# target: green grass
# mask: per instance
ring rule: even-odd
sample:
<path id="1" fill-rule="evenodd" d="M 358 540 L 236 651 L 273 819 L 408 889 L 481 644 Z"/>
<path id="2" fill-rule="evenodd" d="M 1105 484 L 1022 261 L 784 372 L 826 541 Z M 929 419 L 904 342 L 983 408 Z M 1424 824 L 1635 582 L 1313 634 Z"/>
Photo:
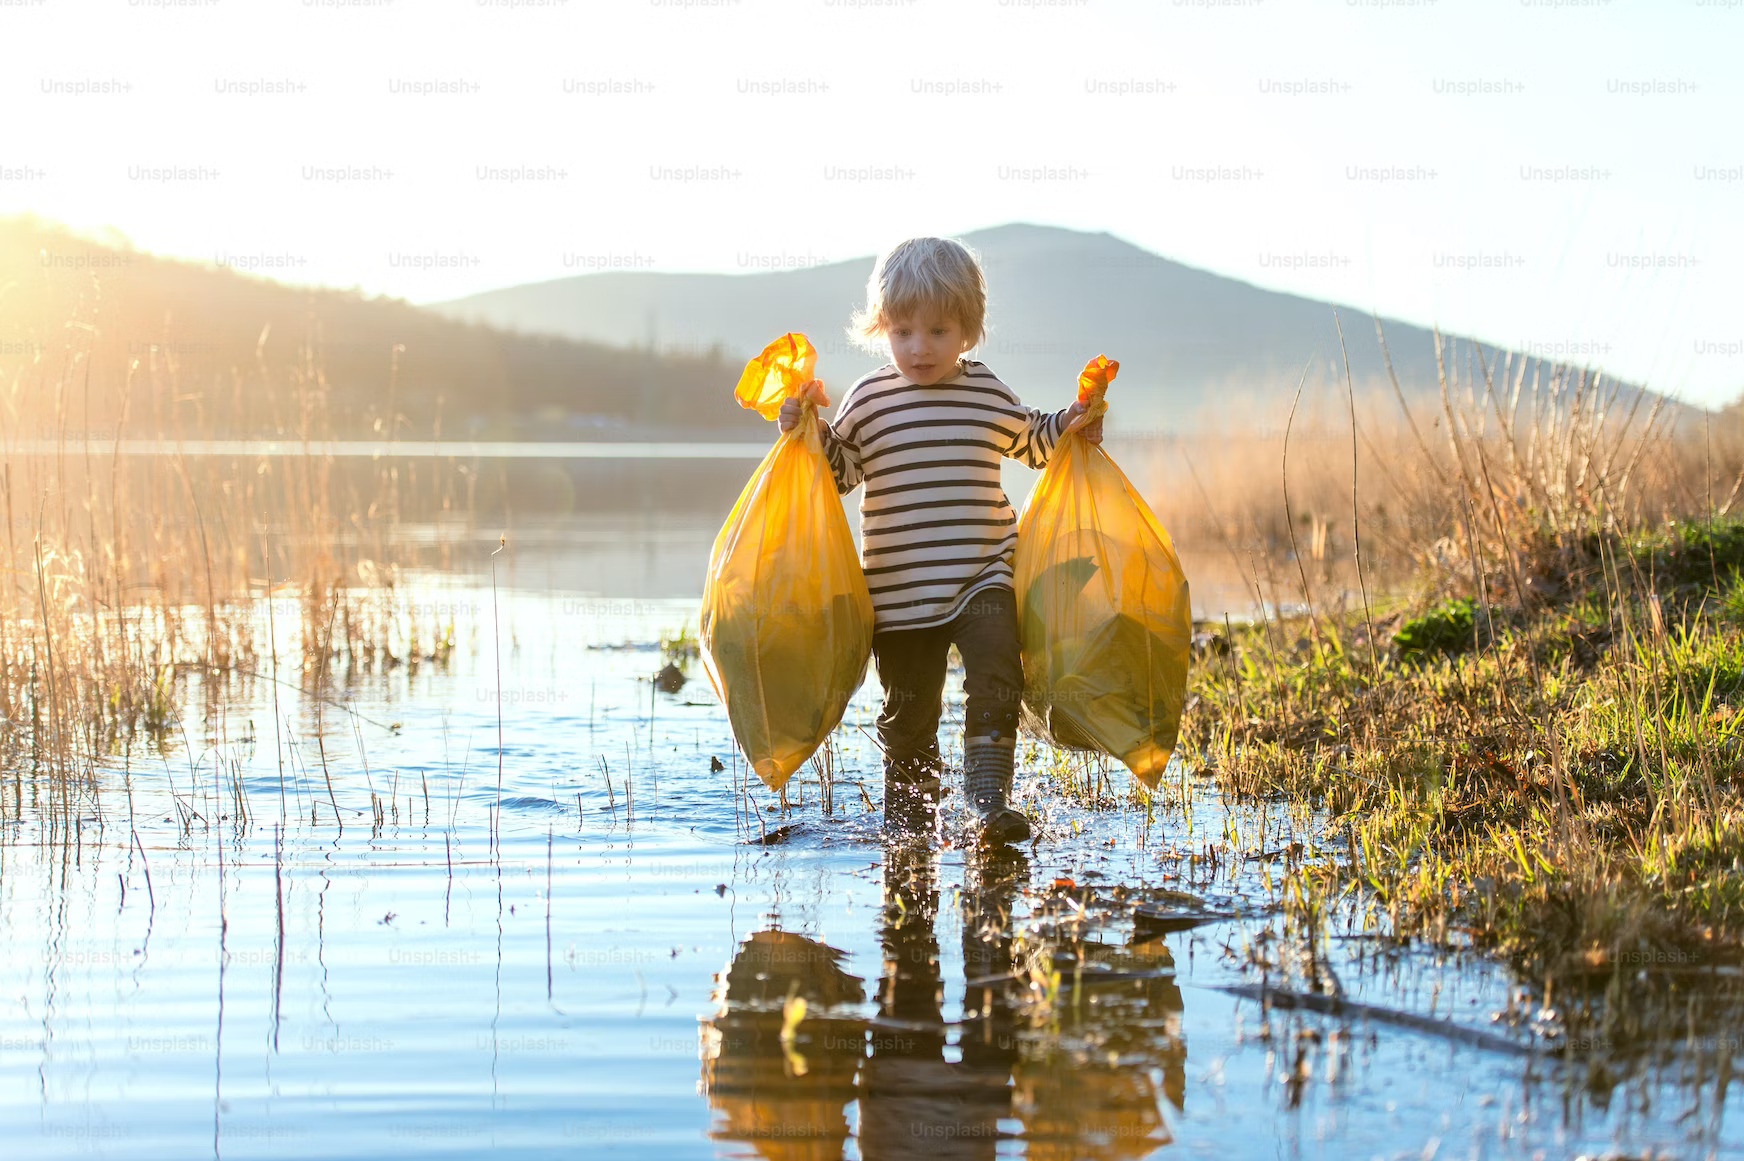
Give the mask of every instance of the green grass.
<path id="1" fill-rule="evenodd" d="M 1672 522 L 1661 530 L 1637 540 L 1632 546 L 1632 557 L 1637 567 L 1652 576 L 1659 588 L 1691 585 L 1718 587 L 1744 569 L 1744 521 L 1729 519 L 1707 521 L 1699 520 Z"/>
<path id="2" fill-rule="evenodd" d="M 1406 621 L 1394 636 L 1394 644 L 1401 656 L 1418 656 L 1461 653 L 1475 647 L 1474 622 L 1477 606 L 1470 598 L 1456 598 L 1441 603 L 1419 616 Z"/>
<path id="3" fill-rule="evenodd" d="M 1397 936 L 1491 948 L 1535 980 L 1594 976 L 1639 963 L 1707 964 L 1744 961 L 1744 622 L 1735 570 L 1744 556 L 1744 521 L 1674 525 L 1653 535 L 1605 545 L 1603 557 L 1621 564 L 1532 607 L 1497 610 L 1493 635 L 1472 634 L 1478 605 L 1468 597 L 1445 600 L 1402 622 L 1389 647 L 1350 646 L 1362 615 L 1238 631 L 1235 658 L 1203 665 L 1194 672 L 1195 708 L 1184 725 L 1187 752 L 1215 770 L 1226 789 L 1239 796 L 1309 800 L 1329 812 L 1326 855 L 1295 870 L 1321 898 L 1359 890 Z"/>

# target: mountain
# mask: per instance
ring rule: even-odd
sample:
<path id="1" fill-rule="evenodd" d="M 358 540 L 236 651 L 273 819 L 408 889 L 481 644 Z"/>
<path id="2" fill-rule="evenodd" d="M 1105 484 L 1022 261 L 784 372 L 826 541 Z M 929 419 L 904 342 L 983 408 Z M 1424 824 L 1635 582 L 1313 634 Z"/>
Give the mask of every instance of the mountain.
<path id="1" fill-rule="evenodd" d="M 1014 223 L 964 236 L 982 258 L 989 285 L 990 336 L 976 354 L 1033 406 L 1058 407 L 1069 398 L 1084 361 L 1103 352 L 1123 365 L 1112 401 L 1128 428 L 1190 429 L 1245 397 L 1287 400 L 1307 364 L 1312 385 L 1343 384 L 1343 364 L 1331 304 L 1268 290 L 1171 261 L 1109 235 Z M 734 361 L 748 358 L 789 329 L 806 332 L 820 348 L 819 375 L 838 390 L 885 360 L 854 348 L 844 333 L 852 312 L 863 303 L 872 257 L 798 269 L 728 275 L 609 271 L 499 289 L 433 305 L 447 315 L 502 328 L 602 342 L 632 343 L 679 355 L 721 352 Z M 1434 392 L 1438 385 L 1432 332 L 1400 321 L 1382 318 L 1392 362 L 1408 395 Z M 1340 308 L 1353 377 L 1360 388 L 1385 385 L 1385 365 L 1373 318 L 1360 310 Z"/>
<path id="2" fill-rule="evenodd" d="M 605 272 L 494 291 L 431 307 L 351 291 L 290 286 L 225 267 L 153 256 L 27 217 L 0 220 L 0 384 L 14 384 L 8 428 L 113 434 L 124 416 L 129 435 L 366 437 L 768 439 L 767 424 L 732 404 L 730 393 L 745 360 L 786 330 L 806 330 L 821 349 L 820 373 L 837 392 L 884 360 L 851 346 L 845 324 L 862 301 L 872 259 L 740 275 Z M 1117 432 L 1196 429 L 1218 413 L 1249 428 L 1277 420 L 1309 358 L 1316 387 L 1343 382 L 1331 307 L 1276 293 L 1175 263 L 1106 235 L 1014 224 L 968 235 L 988 268 L 992 330 L 979 355 L 1036 407 L 1063 406 L 1086 359 L 1103 352 L 1123 362 L 1114 397 Z M 1408 392 L 1435 391 L 1432 336 L 1420 328 L 1386 320 L 1391 355 Z M 1385 382 L 1373 321 L 1354 311 L 1342 314 L 1358 388 Z"/>
<path id="3" fill-rule="evenodd" d="M 126 434 L 333 438 L 603 438 L 721 428 L 698 404 L 706 399 L 730 419 L 740 416 L 728 397 L 743 364 L 702 355 L 659 355 L 577 338 L 498 331 L 388 297 L 286 285 L 229 268 L 141 254 L 122 242 L 91 239 L 39 218 L 0 218 L 0 384 L 15 384 L 6 416 L 20 427 L 113 435 L 125 416 Z"/>

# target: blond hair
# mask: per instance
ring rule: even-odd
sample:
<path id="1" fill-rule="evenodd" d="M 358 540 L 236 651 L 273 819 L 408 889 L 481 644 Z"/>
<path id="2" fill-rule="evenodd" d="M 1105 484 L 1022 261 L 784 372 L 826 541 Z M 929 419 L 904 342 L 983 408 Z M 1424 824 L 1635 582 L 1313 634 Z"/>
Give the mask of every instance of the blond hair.
<path id="1" fill-rule="evenodd" d="M 930 237 L 906 239 L 880 256 L 868 281 L 866 306 L 855 314 L 849 328 L 849 337 L 862 347 L 876 351 L 895 322 L 925 312 L 940 314 L 957 322 L 969 350 L 985 338 L 986 294 L 985 279 L 976 255 L 958 240 Z"/>

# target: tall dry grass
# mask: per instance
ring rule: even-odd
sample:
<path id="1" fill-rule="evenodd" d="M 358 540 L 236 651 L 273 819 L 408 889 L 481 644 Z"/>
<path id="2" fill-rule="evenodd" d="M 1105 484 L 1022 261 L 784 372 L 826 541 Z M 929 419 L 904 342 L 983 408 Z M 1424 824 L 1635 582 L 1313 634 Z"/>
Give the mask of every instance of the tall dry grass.
<path id="1" fill-rule="evenodd" d="M 1723 516 L 1739 508 L 1744 458 L 1744 422 L 1737 410 L 1709 414 L 1611 380 L 1596 372 L 1491 352 L 1477 345 L 1440 340 L 1441 390 L 1409 393 L 1395 385 L 1320 385 L 1293 403 L 1289 394 L 1224 405 L 1204 416 L 1198 431 L 1157 448 L 1145 469 L 1158 512 L 1179 542 L 1222 551 L 1268 608 L 1348 604 L 1359 588 L 1352 557 L 1360 536 L 1364 566 L 1384 587 L 1513 599 L 1510 560 L 1533 593 L 1551 592 L 1597 566 L 1592 535 L 1628 533 L 1710 513 Z"/>
<path id="2" fill-rule="evenodd" d="M 201 264 L 163 259 L 28 217 L 0 220 L 0 458 L 0 767 L 21 803 L 30 773 L 49 772 L 58 794 L 90 784 L 91 761 L 131 735 L 181 728 L 177 708 L 191 683 L 207 692 L 206 718 L 218 722 L 223 682 L 296 672 L 304 685 L 441 649 L 446 625 L 416 622 L 394 599 L 404 569 L 446 563 L 449 541 L 401 538 L 409 521 L 469 524 L 481 504 L 505 518 L 512 503 L 510 473 L 465 461 L 125 454 L 122 440 L 268 439 L 307 444 L 339 439 L 516 438 L 584 417 L 593 432 L 695 422 L 695 402 L 735 371 L 714 354 L 687 358 L 497 331 L 444 318 L 401 301 L 289 286 Z M 260 621 L 268 593 L 275 618 Z"/>
<path id="3" fill-rule="evenodd" d="M 0 562 L 0 768 L 8 772 L 14 811 L 31 795 L 52 795 L 50 819 L 97 810 L 95 763 L 134 740 L 177 733 L 223 737 L 225 699 L 240 680 L 296 686 L 319 698 L 333 680 L 425 654 L 444 636 L 439 625 L 419 625 L 396 604 L 396 583 L 406 566 L 440 562 L 441 544 L 403 542 L 394 532 L 410 515 L 427 519 L 464 510 L 468 482 L 450 466 L 397 460 L 339 462 L 328 456 L 202 456 L 177 450 L 186 443 L 228 433 L 220 416 L 178 405 L 188 391 L 171 348 L 117 349 L 98 303 L 61 329 L 61 344 L 12 361 L 0 386 Z M 270 398 L 282 438 L 308 443 L 329 439 L 332 386 L 309 348 L 290 359 L 235 369 L 235 392 Z M 190 691 L 198 689 L 204 721 L 183 721 Z M 122 440 L 151 440 L 161 454 L 124 453 Z M 92 383 L 112 385 L 105 398 L 93 400 Z"/>

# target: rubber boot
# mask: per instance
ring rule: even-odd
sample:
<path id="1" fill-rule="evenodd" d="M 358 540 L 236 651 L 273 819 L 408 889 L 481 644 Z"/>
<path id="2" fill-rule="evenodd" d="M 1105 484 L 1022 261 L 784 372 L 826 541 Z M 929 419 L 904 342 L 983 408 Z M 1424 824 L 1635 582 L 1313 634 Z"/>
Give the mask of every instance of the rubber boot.
<path id="1" fill-rule="evenodd" d="M 936 759 L 920 757 L 903 760 L 886 760 L 884 770 L 884 816 L 883 829 L 886 837 L 901 840 L 931 840 L 936 832 L 941 783 L 938 774 L 939 767 Z"/>
<path id="2" fill-rule="evenodd" d="M 1024 815 L 1007 804 L 1013 781 L 1015 758 L 1015 736 L 995 734 L 966 738 L 964 752 L 965 796 L 972 814 L 972 826 L 982 844 L 1007 844 L 1029 840 L 1032 830 Z"/>

